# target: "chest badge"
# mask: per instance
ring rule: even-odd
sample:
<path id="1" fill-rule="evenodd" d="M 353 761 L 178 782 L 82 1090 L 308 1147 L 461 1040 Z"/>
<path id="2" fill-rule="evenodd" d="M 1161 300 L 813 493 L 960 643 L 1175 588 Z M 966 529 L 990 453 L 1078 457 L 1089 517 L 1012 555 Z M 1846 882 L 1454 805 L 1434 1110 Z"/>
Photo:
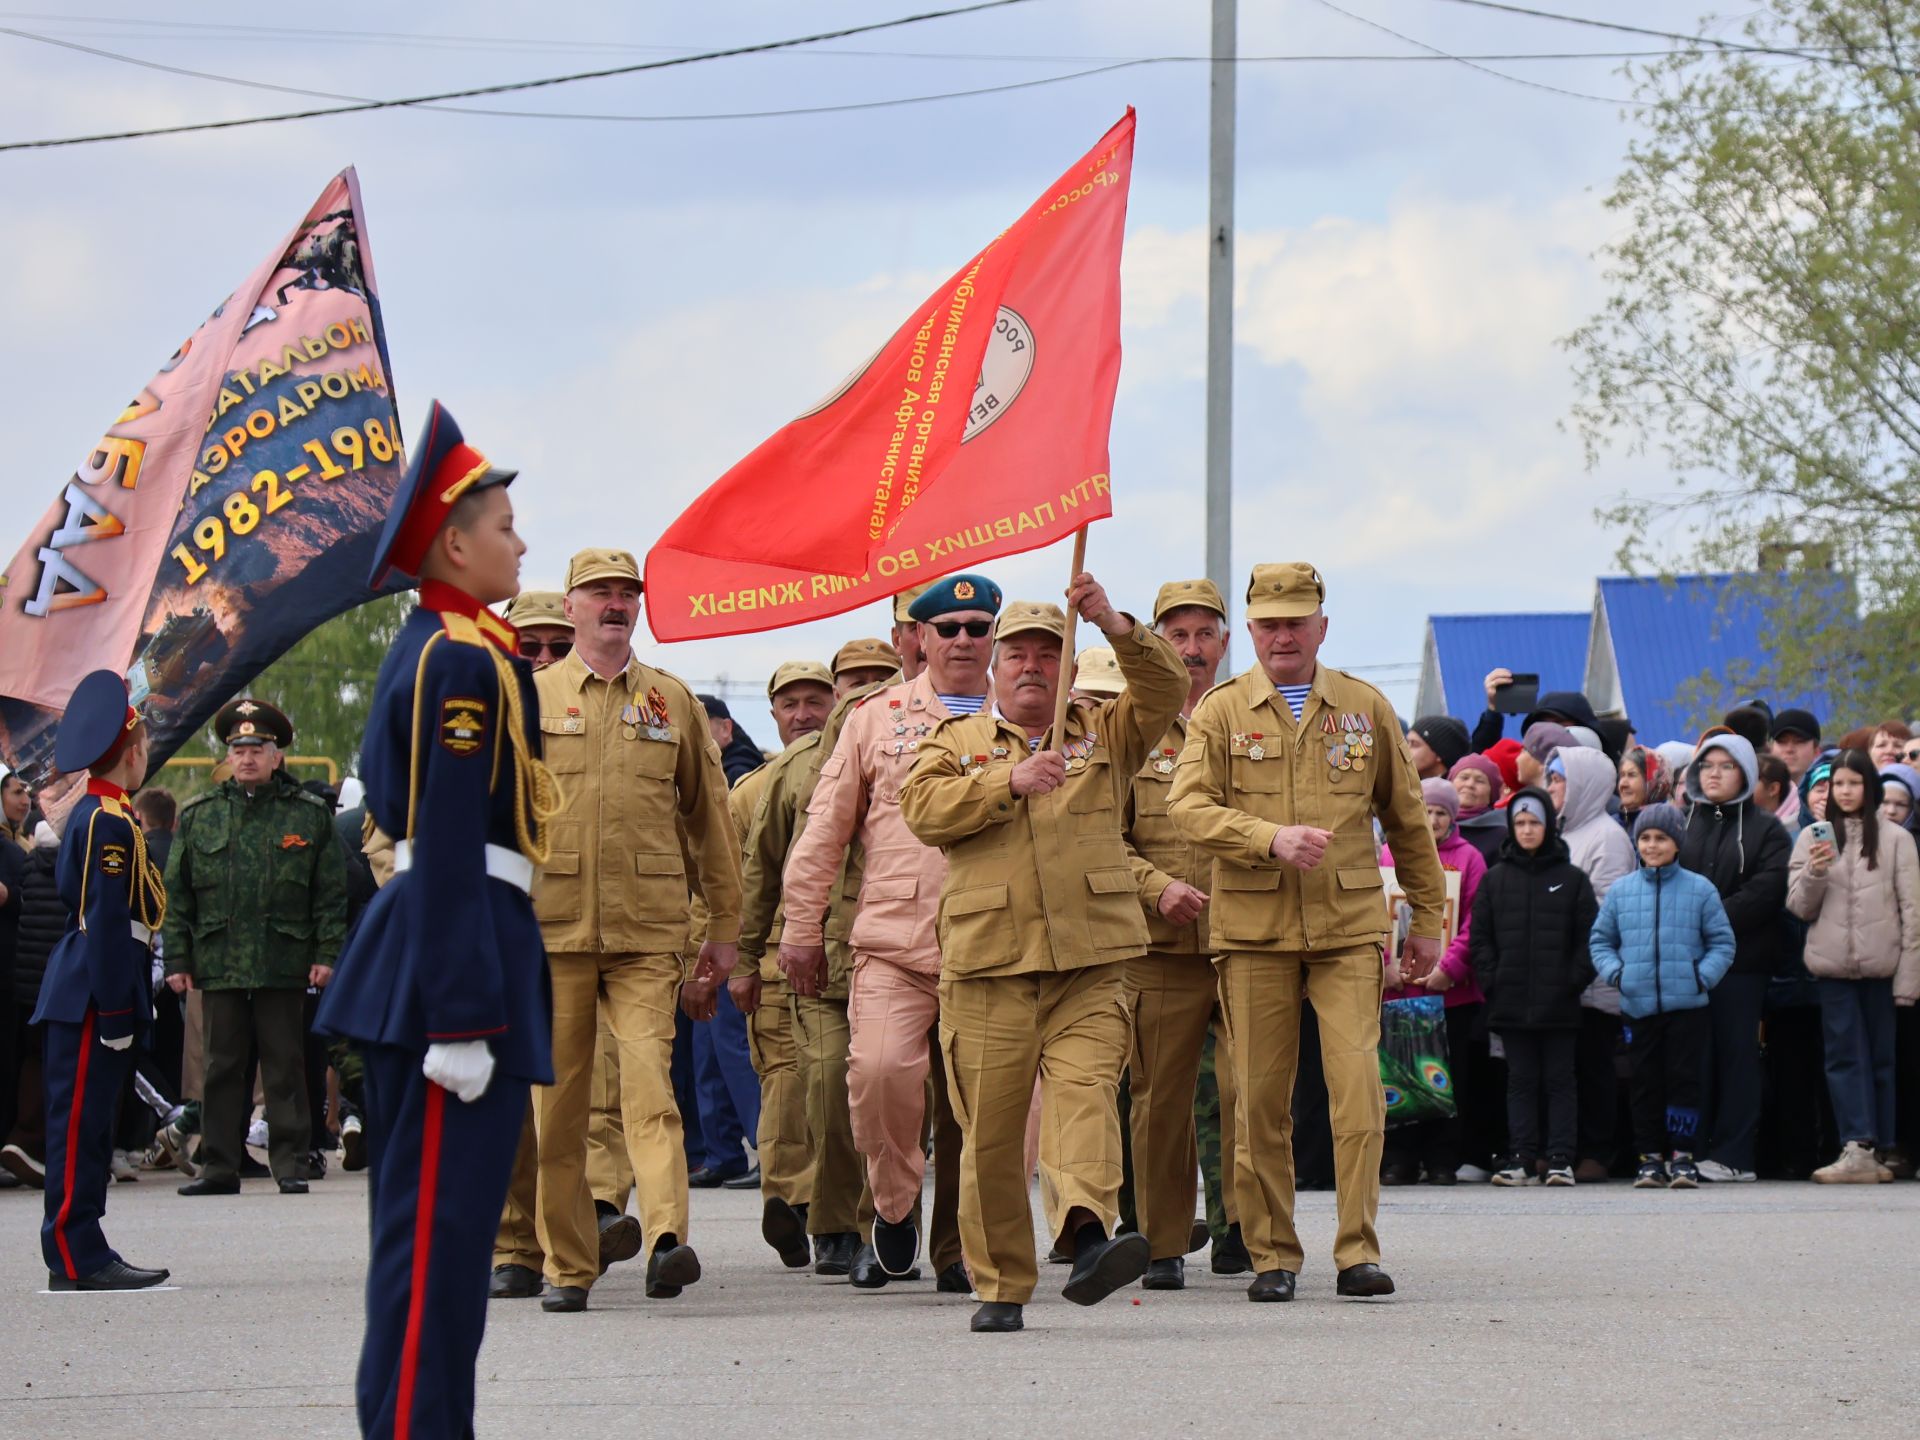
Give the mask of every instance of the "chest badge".
<path id="1" fill-rule="evenodd" d="M 1062 753 L 1066 760 L 1066 769 L 1071 772 L 1077 771 L 1085 767 L 1089 758 L 1098 746 L 1099 737 L 1096 732 L 1088 731 L 1079 739 L 1068 743 L 1062 747 Z"/>
<path id="2" fill-rule="evenodd" d="M 1161 775 L 1171 775 L 1175 767 L 1175 750 L 1165 748 L 1153 763 L 1154 770 Z"/>

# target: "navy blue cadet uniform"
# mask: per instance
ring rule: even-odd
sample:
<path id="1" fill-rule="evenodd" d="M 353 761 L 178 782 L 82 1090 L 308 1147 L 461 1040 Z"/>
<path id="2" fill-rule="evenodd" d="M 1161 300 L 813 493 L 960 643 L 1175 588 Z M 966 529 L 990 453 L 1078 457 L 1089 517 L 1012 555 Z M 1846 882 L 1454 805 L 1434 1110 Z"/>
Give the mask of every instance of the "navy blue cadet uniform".
<path id="1" fill-rule="evenodd" d="M 165 890 L 120 786 L 94 777 L 66 822 L 56 866 L 57 891 L 69 910 L 68 928 L 49 958 L 31 1023 L 44 1025 L 44 1075 L 47 1144 L 42 1247 L 52 1288 L 70 1288 L 121 1260 L 101 1230 L 110 1170 L 116 1102 L 132 1061 L 131 1043 L 114 1048 L 107 1042 L 143 1041 L 151 1025 L 151 938 L 164 920 Z M 102 670 L 84 679 L 65 715 L 55 761 L 63 769 L 82 770 L 112 751 L 137 721 L 119 676 Z"/>
<path id="2" fill-rule="evenodd" d="M 316 1028 L 352 1041 L 364 1056 L 371 1231 L 364 1340 L 355 1390 L 362 1434 L 383 1437 L 471 1436 L 476 1356 L 482 1340 L 494 1235 L 506 1195 L 530 1085 L 551 1083 L 551 996 L 544 950 L 528 894 L 533 864 L 544 853 L 537 713 L 529 666 L 514 656 L 515 631 L 467 594 L 429 580 L 380 668 L 361 753 L 368 811 L 382 831 L 396 838 L 396 874 L 368 905 L 321 1001 Z M 469 473 L 476 459 L 438 405 L 395 509 L 443 502 L 414 555 L 392 554 L 396 568 L 413 569 L 451 505 L 442 464 Z M 484 1095 L 465 1103 L 422 1074 L 423 1057 L 432 1044 L 485 1040 L 497 1067 Z M 391 519 L 373 584 L 384 578 L 395 521 Z M 452 431 L 453 458 L 435 455 Z"/>

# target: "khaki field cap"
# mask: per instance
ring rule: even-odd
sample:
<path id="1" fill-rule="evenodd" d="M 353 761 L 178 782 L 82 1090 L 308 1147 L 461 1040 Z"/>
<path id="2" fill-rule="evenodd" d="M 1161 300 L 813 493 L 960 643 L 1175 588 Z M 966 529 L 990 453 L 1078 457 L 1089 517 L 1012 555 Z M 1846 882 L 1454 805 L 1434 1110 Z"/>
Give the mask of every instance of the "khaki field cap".
<path id="1" fill-rule="evenodd" d="M 904 590 L 894 597 L 892 611 L 895 624 L 913 623 L 909 611 L 911 605 L 938 581 L 933 581 Z"/>
<path id="2" fill-rule="evenodd" d="M 1209 579 L 1170 581 L 1161 587 L 1155 598 L 1151 621 L 1156 624 L 1167 612 L 1186 607 L 1202 607 L 1213 611 L 1224 620 L 1227 614 L 1225 603 L 1217 586 Z"/>
<path id="3" fill-rule="evenodd" d="M 1120 668 L 1116 653 L 1108 646 L 1095 646 L 1082 651 L 1078 657 L 1076 673 L 1072 688 L 1094 694 L 1111 697 L 1121 695 L 1127 688 L 1126 679 Z"/>
<path id="4" fill-rule="evenodd" d="M 503 618 L 517 627 L 536 625 L 560 626 L 570 629 L 576 628 L 564 612 L 564 597 L 560 592 L 524 590 L 508 602 Z"/>
<path id="5" fill-rule="evenodd" d="M 638 585 L 642 584 L 637 562 L 632 554 L 621 550 L 590 548 L 576 552 L 570 563 L 566 587 L 569 591 L 593 581 L 607 579 L 627 579 Z"/>
<path id="6" fill-rule="evenodd" d="M 1016 634 L 1034 631 L 1043 631 L 1064 640 L 1066 620 L 1064 612 L 1060 607 L 1049 603 L 1026 601 L 1012 601 L 1007 604 L 998 617 L 994 634 L 996 640 L 1004 639 Z"/>
<path id="7" fill-rule="evenodd" d="M 1324 582 L 1314 567 L 1304 562 L 1284 562 L 1258 565 L 1254 567 L 1247 594 L 1246 615 L 1248 619 L 1290 619 L 1312 615 L 1323 604 L 1325 593 Z"/>
<path id="8" fill-rule="evenodd" d="M 833 675 L 827 667 L 816 661 L 788 661 L 778 667 L 769 683 L 768 692 L 769 700 L 788 685 L 804 682 L 821 685 L 829 689 L 833 688 Z"/>
<path id="9" fill-rule="evenodd" d="M 846 642 L 835 655 L 830 668 L 836 677 L 850 669 L 899 669 L 902 663 L 899 654 L 891 644 L 875 638 L 864 638 Z"/>

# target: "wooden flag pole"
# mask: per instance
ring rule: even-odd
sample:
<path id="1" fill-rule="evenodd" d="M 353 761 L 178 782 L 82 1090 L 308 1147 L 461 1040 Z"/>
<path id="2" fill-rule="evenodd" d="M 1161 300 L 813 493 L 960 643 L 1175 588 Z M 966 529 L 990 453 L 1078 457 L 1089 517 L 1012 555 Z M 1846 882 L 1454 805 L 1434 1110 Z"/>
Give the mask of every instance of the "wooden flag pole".
<path id="1" fill-rule="evenodd" d="M 1078 614 L 1077 609 L 1070 604 L 1066 608 L 1066 615 L 1060 666 L 1060 682 L 1056 700 L 1052 732 L 1054 748 L 1058 749 L 1065 745 L 1065 723 L 1071 699 L 1071 678 Z M 1070 581 L 1085 569 L 1087 529 L 1084 525 L 1075 531 Z"/>

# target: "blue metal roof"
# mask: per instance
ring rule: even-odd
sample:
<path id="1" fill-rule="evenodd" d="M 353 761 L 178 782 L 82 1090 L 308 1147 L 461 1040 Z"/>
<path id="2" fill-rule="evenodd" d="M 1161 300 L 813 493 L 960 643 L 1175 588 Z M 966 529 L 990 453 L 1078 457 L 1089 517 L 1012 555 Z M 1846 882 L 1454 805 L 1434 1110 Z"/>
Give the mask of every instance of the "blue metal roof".
<path id="1" fill-rule="evenodd" d="M 1856 610 L 1852 583 L 1843 576 L 1802 583 L 1765 581 L 1765 594 L 1752 576 L 1708 574 L 1671 577 L 1607 577 L 1599 579 L 1595 624 L 1605 624 L 1622 703 L 1641 737 L 1650 743 L 1692 738 L 1744 699 L 1763 693 L 1775 709 L 1802 708 L 1825 720 L 1836 712 L 1826 688 L 1789 696 L 1774 693 L 1765 675 L 1774 658 L 1763 637 L 1770 628 L 1803 629 L 1824 609 Z M 1595 634 L 1596 651 L 1604 637 Z"/>
<path id="2" fill-rule="evenodd" d="M 1521 673 L 1539 673 L 1541 692 L 1579 690 L 1584 685 L 1591 618 L 1589 611 L 1571 612 L 1471 615 L 1436 615 L 1429 618 L 1429 649 L 1426 665 L 1438 665 L 1437 685 L 1444 696 L 1446 713 L 1465 719 L 1470 728 L 1485 709 L 1484 676 L 1500 666 Z M 1517 738 L 1520 717 L 1508 717 L 1506 733 Z M 1422 699 L 1428 694 L 1427 675 L 1423 674 Z"/>

